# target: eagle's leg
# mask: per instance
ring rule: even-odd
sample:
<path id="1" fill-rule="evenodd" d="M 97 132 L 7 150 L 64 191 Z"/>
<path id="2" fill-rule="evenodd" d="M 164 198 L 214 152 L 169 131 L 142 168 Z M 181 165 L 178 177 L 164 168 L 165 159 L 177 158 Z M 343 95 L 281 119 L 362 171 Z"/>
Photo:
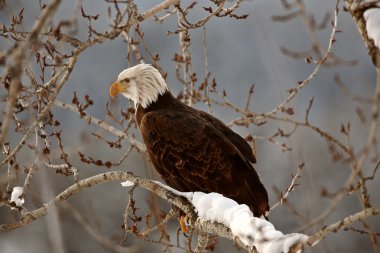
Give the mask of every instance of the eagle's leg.
<path id="1" fill-rule="evenodd" d="M 187 238 L 187 234 L 186 234 L 188 231 L 188 216 L 186 215 L 181 214 L 180 219 L 179 217 L 179 222 L 183 233 Z"/>

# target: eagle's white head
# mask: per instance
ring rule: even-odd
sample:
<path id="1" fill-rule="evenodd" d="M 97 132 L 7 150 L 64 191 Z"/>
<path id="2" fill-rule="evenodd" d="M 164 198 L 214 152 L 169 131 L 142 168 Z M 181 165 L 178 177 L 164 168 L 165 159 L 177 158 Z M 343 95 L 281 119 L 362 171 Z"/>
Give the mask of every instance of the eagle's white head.
<path id="1" fill-rule="evenodd" d="M 138 64 L 138 65 L 128 68 L 124 70 L 120 73 L 116 82 L 111 85 L 110 90 L 110 96 L 114 98 L 117 94 L 122 93 L 125 97 L 134 101 L 135 105 L 140 104 L 144 108 L 148 107 L 151 103 L 156 101 L 159 95 L 161 95 L 168 91 L 168 86 L 159 71 L 154 67 L 149 64 Z"/>

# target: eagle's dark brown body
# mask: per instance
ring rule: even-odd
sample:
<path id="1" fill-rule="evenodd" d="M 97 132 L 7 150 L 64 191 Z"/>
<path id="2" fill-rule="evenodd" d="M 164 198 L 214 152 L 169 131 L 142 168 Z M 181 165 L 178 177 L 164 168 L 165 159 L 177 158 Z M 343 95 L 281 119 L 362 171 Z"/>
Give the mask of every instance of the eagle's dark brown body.
<path id="1" fill-rule="evenodd" d="M 156 169 L 168 185 L 180 191 L 189 191 L 216 192 L 233 199 L 239 203 L 248 205 L 256 217 L 260 216 L 269 210 L 267 192 L 260 180 L 258 175 L 252 165 L 256 160 L 248 143 L 240 136 L 215 117 L 186 105 L 174 98 L 169 91 L 158 97 L 157 101 L 144 108 L 140 104 L 137 108 L 136 118 L 152 161 Z"/>

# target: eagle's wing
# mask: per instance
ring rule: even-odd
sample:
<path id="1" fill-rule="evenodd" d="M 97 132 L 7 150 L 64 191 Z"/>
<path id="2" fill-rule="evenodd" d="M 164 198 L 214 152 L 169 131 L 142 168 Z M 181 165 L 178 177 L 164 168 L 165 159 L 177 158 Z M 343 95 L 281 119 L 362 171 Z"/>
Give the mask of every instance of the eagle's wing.
<path id="1" fill-rule="evenodd" d="M 141 120 L 140 128 L 146 145 L 155 168 L 167 183 L 178 190 L 183 191 L 217 192 L 249 206 L 257 217 L 268 211 L 268 200 L 267 193 L 256 172 L 249 162 L 251 158 L 244 155 L 227 136 L 199 113 L 193 113 L 184 111 L 166 110 L 159 110 L 146 113 Z"/>
<path id="2" fill-rule="evenodd" d="M 246 140 L 232 130 L 221 121 L 213 116 L 205 112 L 201 111 L 199 111 L 200 115 L 205 119 L 211 123 L 216 128 L 226 136 L 244 156 L 247 160 L 252 163 L 256 163 L 256 159 L 249 144 L 248 144 Z"/>

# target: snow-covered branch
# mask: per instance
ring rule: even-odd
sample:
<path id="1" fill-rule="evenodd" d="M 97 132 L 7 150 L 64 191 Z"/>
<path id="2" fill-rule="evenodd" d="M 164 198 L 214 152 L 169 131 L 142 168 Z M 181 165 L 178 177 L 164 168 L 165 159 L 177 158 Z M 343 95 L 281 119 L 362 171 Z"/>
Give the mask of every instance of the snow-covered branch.
<path id="1" fill-rule="evenodd" d="M 33 221 L 46 215 L 55 205 L 59 205 L 75 194 L 86 188 L 92 187 L 96 185 L 120 180 L 129 182 L 123 186 L 134 186 L 146 189 L 176 206 L 189 216 L 189 222 L 192 231 L 198 234 L 213 234 L 227 238 L 235 242 L 240 246 L 249 251 L 254 248 L 259 252 L 290 252 L 294 252 L 302 247 L 306 244 L 314 244 L 325 237 L 327 233 L 338 230 L 355 222 L 364 218 L 380 213 L 380 207 L 373 208 L 364 210 L 327 227 L 310 237 L 302 234 L 284 234 L 277 230 L 272 223 L 261 218 L 253 217 L 252 213 L 246 205 L 239 205 L 233 200 L 227 198 L 217 193 L 187 192 L 179 192 L 159 182 L 150 180 L 136 176 L 128 172 L 113 171 L 97 175 L 77 182 L 58 195 L 42 207 L 38 209 L 24 214 L 20 221 L 12 224 L 1 224 L 0 230 L 10 230 L 27 225 Z"/>
<path id="2" fill-rule="evenodd" d="M 345 0 L 345 8 L 349 11 L 355 22 L 357 26 L 359 32 L 367 48 L 369 55 L 372 59 L 373 63 L 377 66 L 380 64 L 377 58 L 380 51 L 380 31 L 379 27 L 380 21 L 380 10 L 379 12 L 380 5 L 380 1 L 373 1 L 351 0 Z"/>
<path id="3" fill-rule="evenodd" d="M 366 21 L 366 27 L 367 33 L 370 39 L 372 39 L 374 43 L 377 48 L 380 48 L 380 8 L 370 8 L 372 9 L 367 9 L 364 13 L 364 17 Z"/>

